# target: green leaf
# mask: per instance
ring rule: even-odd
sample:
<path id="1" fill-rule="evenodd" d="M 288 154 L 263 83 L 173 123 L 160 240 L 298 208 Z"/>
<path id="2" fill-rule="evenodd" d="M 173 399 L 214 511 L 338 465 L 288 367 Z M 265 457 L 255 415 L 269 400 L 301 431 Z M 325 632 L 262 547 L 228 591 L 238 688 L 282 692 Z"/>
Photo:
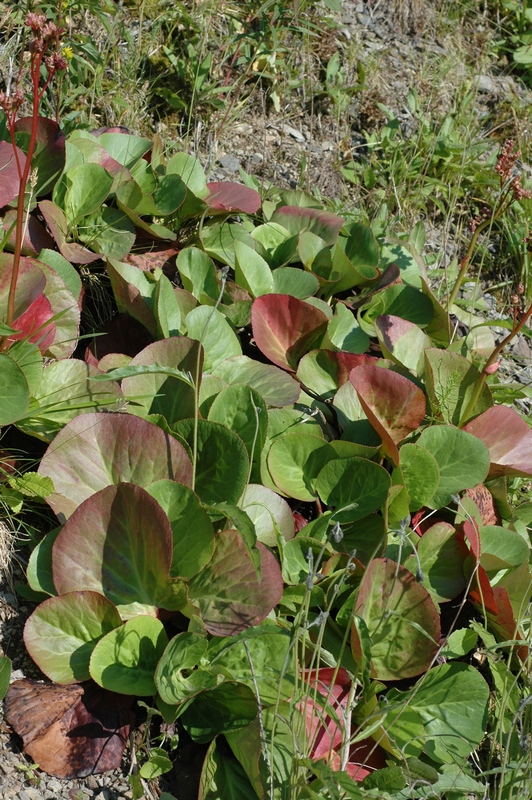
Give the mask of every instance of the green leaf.
<path id="1" fill-rule="evenodd" d="M 471 399 L 482 379 L 481 373 L 465 358 L 455 353 L 435 348 L 429 348 L 425 350 L 425 363 L 426 389 L 433 415 L 447 423 L 461 426 L 472 418 L 477 416 L 492 406 L 493 401 L 489 387 L 484 384 L 480 396 L 466 418 L 465 413 Z"/>
<path id="2" fill-rule="evenodd" d="M 404 567 L 388 559 L 373 559 L 367 568 L 362 579 L 354 610 L 365 622 L 371 639 L 371 676 L 380 680 L 395 680 L 415 676 L 427 670 L 438 649 L 441 634 L 439 613 L 427 590 L 415 580 L 414 575 Z M 352 649 L 355 660 L 359 661 L 361 653 L 360 639 L 354 627 L 352 633 Z"/>
<path id="3" fill-rule="evenodd" d="M 155 677 L 155 681 L 161 700 L 170 705 L 177 705 L 206 689 L 213 688 L 216 684 L 216 673 L 198 667 L 208 647 L 208 642 L 205 636 L 189 632 L 183 632 L 174 637 L 167 646 L 157 666 Z"/>
<path id="4" fill-rule="evenodd" d="M 490 455 L 487 448 L 480 439 L 460 429 L 444 425 L 436 425 L 425 430 L 416 443 L 432 453 L 438 465 L 440 472 L 440 483 L 436 492 L 428 503 L 429 508 L 437 509 L 447 505 L 454 494 L 482 483 L 487 476 L 490 464 Z"/>
<path id="5" fill-rule="evenodd" d="M 186 318 L 188 336 L 201 342 L 205 352 L 205 370 L 209 371 L 229 357 L 243 355 L 239 339 L 232 327 L 223 314 L 216 309 L 203 305 L 191 310 Z"/>
<path id="6" fill-rule="evenodd" d="M 268 469 L 275 483 L 284 494 L 302 501 L 313 501 L 317 495 L 317 490 L 314 485 L 320 471 L 328 461 L 334 458 L 336 454 L 331 446 L 320 437 L 305 433 L 291 434 L 281 436 L 272 443 L 267 459 Z"/>
<path id="7" fill-rule="evenodd" d="M 257 539 L 270 547 L 276 547 L 278 542 L 277 535 L 282 536 L 285 541 L 292 539 L 295 533 L 294 522 L 292 511 L 287 502 L 272 490 L 260 484 L 248 484 L 241 502 L 241 506 L 251 520 L 255 528 Z"/>
<path id="8" fill-rule="evenodd" d="M 404 756 L 417 756 L 423 753 L 438 763 L 462 765 L 470 754 L 479 744 L 485 733 L 488 708 L 489 688 L 479 672 L 471 666 L 461 663 L 451 663 L 435 667 L 426 674 L 411 690 L 404 692 L 392 688 L 387 695 L 386 731 L 391 740 Z"/>
<path id="9" fill-rule="evenodd" d="M 111 207 L 104 206 L 83 219 L 83 228 L 78 234 L 78 238 L 92 250 L 110 258 L 121 259 L 126 257 L 135 241 L 136 234 L 134 224 L 124 212 Z"/>
<path id="10" fill-rule="evenodd" d="M 10 682 L 11 672 L 11 661 L 8 657 L 4 656 L 0 656 L 0 700 L 3 700 L 7 693 Z"/>
<path id="11" fill-rule="evenodd" d="M 246 684 L 252 691 L 257 691 L 262 707 L 275 705 L 279 699 L 289 699 L 294 695 L 296 681 L 293 666 L 293 659 L 289 658 L 291 640 L 289 633 L 279 628 L 274 632 L 269 632 L 273 626 L 269 626 L 261 633 L 261 626 L 247 629 L 242 635 L 221 640 L 213 640 L 213 647 L 209 648 L 209 660 L 213 671 L 220 671 L 225 674 L 226 669 L 234 679 Z"/>
<path id="12" fill-rule="evenodd" d="M 440 481 L 440 471 L 435 457 L 427 450 L 417 444 L 406 443 L 399 449 L 400 459 L 399 466 L 403 480 L 410 498 L 410 511 L 416 511 L 428 504 L 438 488 Z"/>
<path id="13" fill-rule="evenodd" d="M 34 394 L 34 398 L 38 405 L 34 412 L 18 423 L 21 429 L 46 441 L 50 441 L 69 421 L 82 414 L 102 409 L 115 410 L 117 401 L 122 400 L 122 392 L 116 383 L 108 382 L 103 385 L 92 383 L 91 377 L 99 374 L 99 370 L 83 361 L 71 358 L 54 361 L 45 367 L 38 387 Z"/>
<path id="14" fill-rule="evenodd" d="M 43 373 L 43 358 L 38 346 L 28 341 L 23 340 L 14 343 L 9 349 L 8 355 L 15 360 L 24 373 L 29 387 L 30 394 L 34 396 L 37 392 Z"/>
<path id="15" fill-rule="evenodd" d="M 44 499 L 54 492 L 53 482 L 50 478 L 40 475 L 35 472 L 28 472 L 19 477 L 14 477 L 9 480 L 9 485 L 15 490 L 28 497 Z"/>
<path id="16" fill-rule="evenodd" d="M 168 216 L 175 213 L 179 207 L 183 204 L 187 193 L 187 187 L 181 178 L 177 174 L 168 173 L 159 180 L 152 194 L 153 199 L 156 209 L 156 216 Z"/>
<path id="17" fill-rule="evenodd" d="M 424 533 L 417 545 L 417 552 L 423 575 L 423 585 L 430 593 L 435 602 L 446 602 L 453 599 L 463 592 L 467 585 L 467 580 L 464 576 L 464 562 L 468 554 L 454 527 L 447 522 L 440 522 L 435 524 Z M 418 558 L 413 554 L 406 559 L 404 564 L 412 573 L 416 574 L 418 567 Z"/>
<path id="18" fill-rule="evenodd" d="M 205 743 L 220 734 L 237 730 L 246 726 L 256 717 L 258 708 L 257 701 L 253 691 L 245 684 L 228 680 L 214 688 L 199 694 L 180 716 L 180 720 L 184 728 L 196 742 Z"/>
<path id="19" fill-rule="evenodd" d="M 174 336 L 178 336 L 181 328 L 181 311 L 172 285 L 166 276 L 163 273 L 159 278 L 154 296 L 154 312 L 157 324 L 157 333 L 159 338 L 168 338 Z"/>
<path id="20" fill-rule="evenodd" d="M 140 777 L 146 780 L 152 780 L 172 770 L 173 764 L 163 748 L 153 748 L 152 746 L 148 760 L 141 767 L 139 773 Z"/>
<path id="21" fill-rule="evenodd" d="M 255 298 L 263 294 L 273 292 L 274 278 L 269 266 L 259 253 L 245 243 L 240 241 L 235 241 L 234 245 L 236 262 L 235 267 L 235 279 L 238 285 L 244 288 Z"/>
<path id="22" fill-rule="evenodd" d="M 78 272 L 66 258 L 56 251 L 47 249 L 42 249 L 38 256 L 39 261 L 54 269 L 55 271 L 63 281 L 68 290 L 72 293 L 76 300 L 79 300 L 82 289 L 82 283 Z"/>
<path id="23" fill-rule="evenodd" d="M 387 471 L 379 465 L 369 460 L 357 457 L 334 459 L 325 465 L 318 475 L 315 484 L 316 489 L 321 499 L 326 505 L 336 509 L 334 517 L 340 523 L 353 521 L 364 518 L 376 510 L 385 502 L 391 481 Z"/>
<path id="24" fill-rule="evenodd" d="M 37 545 L 33 550 L 30 557 L 27 570 L 27 577 L 29 585 L 35 592 L 42 592 L 51 595 L 57 594 L 53 580 L 52 553 L 53 545 L 61 529 L 60 527 L 48 533 Z"/>
<path id="25" fill-rule="evenodd" d="M 361 328 L 353 313 L 342 303 L 337 303 L 334 316 L 328 323 L 327 330 L 327 334 L 331 342 L 337 349 L 360 355 L 368 350 L 370 343 L 369 336 Z"/>
<path id="26" fill-rule="evenodd" d="M 208 414 L 208 419 L 222 424 L 239 435 L 245 445 L 250 461 L 255 467 L 256 478 L 259 478 L 260 457 L 266 441 L 268 424 L 267 410 L 265 402 L 258 392 L 248 386 L 238 384 L 227 387 L 219 393 L 212 404 Z"/>
<path id="27" fill-rule="evenodd" d="M 216 275 L 216 271 L 212 260 L 207 254 L 195 247 L 187 247 L 180 251 L 177 260 L 176 265 L 182 280 L 184 288 L 193 294 L 201 304 L 213 305 L 219 296 L 220 290 Z"/>
<path id="28" fill-rule="evenodd" d="M 476 646 L 478 639 L 478 634 L 473 630 L 469 628 L 456 629 L 448 636 L 445 644 L 441 652 L 441 656 L 447 660 L 463 658 L 466 655 Z"/>
<path id="29" fill-rule="evenodd" d="M 197 455 L 195 489 L 204 504 L 213 505 L 224 501 L 230 504 L 237 505 L 244 490 L 248 476 L 249 461 L 245 445 L 238 435 L 223 425 L 212 421 L 199 419 L 197 423 Z M 185 439 L 192 450 L 194 446 L 194 420 L 188 419 L 177 423 L 173 427 L 176 432 Z"/>
<path id="30" fill-rule="evenodd" d="M 113 178 L 103 167 L 95 163 L 86 163 L 70 168 L 66 174 L 66 180 L 67 188 L 64 200 L 64 208 L 68 221 L 72 224 L 76 224 L 84 217 L 97 211 L 106 199 L 111 189 Z"/>
<path id="31" fill-rule="evenodd" d="M 242 798 L 253 798 L 256 794 L 241 764 L 234 758 L 221 753 L 216 741 L 213 741 L 206 755 L 201 775 L 198 800 L 242 800 Z"/>
<path id="32" fill-rule="evenodd" d="M 152 140 L 131 134 L 117 133 L 103 133 L 98 138 L 98 142 L 107 152 L 110 156 L 128 169 L 130 169 L 152 148 Z"/>
<path id="33" fill-rule="evenodd" d="M 129 620 L 103 637 L 94 648 L 90 661 L 90 675 L 102 688 L 122 694 L 142 696 L 153 696 L 156 692 L 154 678 L 156 667 L 168 643 L 168 639 L 162 623 L 156 618 L 149 616 L 139 616 Z"/>
<path id="34" fill-rule="evenodd" d="M 58 597 L 51 597 L 40 604 L 27 621 L 24 630 L 24 640 L 29 653 L 47 677 L 57 683 L 71 684 L 89 679 L 89 660 L 96 643 L 106 634 L 121 625 L 121 618 L 115 605 L 100 594 L 92 591 L 74 591 Z"/>
<path id="35" fill-rule="evenodd" d="M 245 384 L 256 390 L 262 397 L 268 406 L 280 407 L 290 405 L 298 400 L 300 393 L 300 386 L 294 379 L 283 370 L 272 365 L 258 362 L 246 356 L 241 355 L 221 361 L 213 371 L 214 374 L 230 385 L 239 384 Z"/>
<path id="36" fill-rule="evenodd" d="M 488 572 L 514 567 L 528 562 L 530 554 L 530 548 L 528 542 L 518 533 L 509 529 L 498 526 L 480 526 L 481 546 L 481 557 L 480 562 L 483 568 Z"/>
<path id="37" fill-rule="evenodd" d="M 369 336 L 376 336 L 374 325 L 380 315 L 390 315 L 410 321 L 420 327 L 428 326 L 433 317 L 433 309 L 431 301 L 420 291 L 411 286 L 397 284 L 388 287 L 374 295 L 370 301 L 359 309 L 359 323 Z"/>
<path id="38" fill-rule="evenodd" d="M 28 383 L 23 371 L 13 358 L 6 354 L 0 353 L 0 426 L 7 425 L 16 421 L 25 414 L 29 406 L 30 398 Z"/>
<path id="39" fill-rule="evenodd" d="M 290 295 L 303 300 L 315 294 L 319 288 L 319 282 L 315 275 L 305 270 L 288 267 L 279 267 L 273 271 L 273 287 L 271 291 L 274 293 Z"/>
<path id="40" fill-rule="evenodd" d="M 190 488 L 174 481 L 160 479 L 147 487 L 147 492 L 158 501 L 169 519 L 172 530 L 173 540 L 173 554 L 170 572 L 171 577 L 181 576 L 189 578 L 197 574 L 208 562 L 213 554 L 214 546 L 214 532 L 212 524 L 206 511 L 202 508 L 198 497 Z"/>

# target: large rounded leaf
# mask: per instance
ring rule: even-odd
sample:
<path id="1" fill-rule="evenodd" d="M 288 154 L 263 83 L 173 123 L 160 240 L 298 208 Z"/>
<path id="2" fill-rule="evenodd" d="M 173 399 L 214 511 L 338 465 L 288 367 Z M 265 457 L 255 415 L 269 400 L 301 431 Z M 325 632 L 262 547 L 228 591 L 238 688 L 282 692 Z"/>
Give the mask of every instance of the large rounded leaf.
<path id="1" fill-rule="evenodd" d="M 38 472 L 49 477 L 54 481 L 55 492 L 47 500 L 55 512 L 63 518 L 68 518 L 81 502 L 106 486 L 129 481 L 140 486 L 146 486 L 161 478 L 173 479 L 190 486 L 192 477 L 192 467 L 185 449 L 177 440 L 151 423 L 128 414 L 105 414 L 93 413 L 75 417 L 55 438 L 44 455 Z"/>
<path id="2" fill-rule="evenodd" d="M 237 531 L 226 530 L 217 535 L 214 554 L 208 565 L 189 582 L 189 599 L 192 604 L 199 606 L 204 624 L 209 632 L 217 636 L 230 636 L 262 621 L 276 605 L 279 601 L 283 591 L 283 582 L 279 566 L 273 555 L 261 543 L 256 544 L 261 556 L 260 581 L 242 538 Z"/>
<path id="3" fill-rule="evenodd" d="M 433 416 L 447 423 L 462 426 L 467 420 L 493 406 L 493 400 L 490 389 L 483 381 L 481 372 L 467 359 L 457 353 L 430 347 L 424 350 L 426 390 Z M 463 418 L 473 396 L 477 391 L 481 385 L 481 392 L 467 418 Z"/>
<path id="4" fill-rule="evenodd" d="M 207 650 L 208 642 L 206 637 L 189 631 L 178 634 L 171 640 L 158 664 L 155 676 L 156 685 L 160 696 L 164 702 L 170 705 L 176 705 L 202 691 L 216 685 L 216 677 L 214 673 L 203 669 L 196 669 Z"/>
<path id="5" fill-rule="evenodd" d="M 180 720 L 188 733 L 196 742 L 207 742 L 221 733 L 228 733 L 245 727 L 257 716 L 258 706 L 254 691 L 242 683 L 234 681 L 226 681 L 218 686 L 197 696 L 181 715 Z"/>
<path id="6" fill-rule="evenodd" d="M 292 511 L 287 502 L 272 490 L 262 485 L 256 484 L 249 484 L 242 499 L 241 506 L 250 518 L 255 527 L 257 539 L 270 547 L 274 547 L 278 545 L 277 535 L 281 535 L 286 542 L 295 536 L 295 529 Z"/>
<path id="7" fill-rule="evenodd" d="M 213 370 L 213 374 L 217 376 L 230 385 L 239 384 L 245 384 L 252 387 L 261 395 L 268 406 L 281 407 L 290 405 L 298 400 L 300 393 L 300 386 L 294 379 L 281 369 L 270 364 L 264 364 L 256 361 L 246 356 L 236 356 L 224 360 Z"/>
<path id="8" fill-rule="evenodd" d="M 474 487 L 483 482 L 487 476 L 490 464 L 490 455 L 488 450 L 481 440 L 463 430 L 450 426 L 441 425 L 428 428 L 422 434 L 416 443 L 432 453 L 438 465 L 440 473 L 439 487 L 433 496 L 427 504 L 430 508 L 437 509 L 448 504 L 453 495 L 465 489 Z"/>
<path id="9" fill-rule="evenodd" d="M 214 529 L 207 512 L 202 508 L 198 497 L 189 487 L 171 480 L 159 480 L 147 487 L 148 493 L 157 500 L 168 517 L 172 529 L 173 541 L 173 554 L 170 576 L 182 576 L 188 578 L 197 574 L 208 562 L 212 555 L 214 547 Z"/>
<path id="10" fill-rule="evenodd" d="M 439 486 L 440 474 L 437 462 L 432 453 L 417 444 L 406 443 L 399 449 L 400 459 L 400 468 L 402 477 L 410 498 L 410 511 L 416 511 L 428 504 Z"/>
<path id="11" fill-rule="evenodd" d="M 153 696 L 156 692 L 154 678 L 156 667 L 168 643 L 168 638 L 160 620 L 147 616 L 137 616 L 110 632 L 99 641 L 92 654 L 90 661 L 90 675 L 102 688 L 122 694 L 145 696 Z"/>
<path id="12" fill-rule="evenodd" d="M 464 426 L 464 430 L 472 434 L 483 442 L 490 452 L 490 464 L 489 477 L 497 477 L 502 475 L 527 477 L 532 475 L 532 432 L 526 423 L 515 410 L 504 406 L 496 406 L 487 410 L 475 419 Z"/>
<path id="13" fill-rule="evenodd" d="M 363 458 L 354 457 L 331 460 L 327 463 L 320 472 L 316 481 L 316 488 L 321 499 L 325 504 L 336 509 L 335 518 L 340 522 L 351 522 L 365 517 L 378 509 L 386 500 L 391 481 L 389 475 L 384 468 L 373 462 Z"/>
<path id="14" fill-rule="evenodd" d="M 433 525 L 424 533 L 417 545 L 417 558 L 414 553 L 407 558 L 405 565 L 411 572 L 416 573 L 419 563 L 423 574 L 423 584 L 436 602 L 445 602 L 453 599 L 466 589 L 467 581 L 464 575 L 464 562 L 468 555 L 467 548 L 453 526 L 446 522 L 440 522 Z M 522 538 L 521 542 L 527 546 Z"/>
<path id="15" fill-rule="evenodd" d="M 195 488 L 203 503 L 210 505 L 222 502 L 236 504 L 242 495 L 248 477 L 249 461 L 244 443 L 238 435 L 223 425 L 209 420 L 197 420 L 197 439 L 194 443 L 194 419 L 179 421 L 174 427 L 177 433 L 185 439 L 191 448 L 197 445 L 197 459 L 195 481 Z"/>
<path id="16" fill-rule="evenodd" d="M 257 471 L 257 478 L 259 473 L 260 456 L 266 442 L 268 423 L 266 404 L 258 392 L 248 386 L 238 384 L 223 389 L 216 397 L 209 411 L 208 419 L 222 424 L 238 434 L 244 443 L 250 460 Z"/>
<path id="17" fill-rule="evenodd" d="M 337 457 L 331 445 L 318 436 L 303 433 L 301 434 L 287 434 L 274 441 L 269 451 L 267 462 L 269 471 L 280 491 L 289 496 L 302 501 L 312 501 L 318 496 L 314 483 L 320 471 L 328 461 Z"/>
<path id="18" fill-rule="evenodd" d="M 277 294 L 268 294 L 257 298 L 253 304 L 251 315 L 253 336 L 261 352 L 275 364 L 290 371 L 295 371 L 300 358 L 321 340 L 327 325 L 327 318 L 323 311 L 292 296 Z"/>
<path id="19" fill-rule="evenodd" d="M 152 414 L 162 414 L 170 425 L 177 421 L 193 415 L 195 406 L 195 390 L 190 381 L 176 376 L 161 373 L 144 373 L 140 373 L 123 379 L 122 390 L 126 398 L 135 401 L 135 405 L 130 405 L 131 413 L 141 416 Z M 202 352 L 197 341 L 184 337 L 173 337 L 149 344 L 129 362 L 129 367 L 150 366 L 170 367 L 195 376 L 199 361 L 201 374 Z"/>
<path id="20" fill-rule="evenodd" d="M 109 486 L 85 500 L 70 517 L 59 534 L 53 546 L 53 578 L 56 589 L 61 594 L 79 589 L 96 591 L 105 596 L 117 606 L 124 617 L 140 614 L 155 614 L 158 606 L 176 610 L 186 604 L 186 592 L 182 582 L 171 583 L 169 577 L 172 555 L 172 532 L 168 518 L 158 503 L 143 489 L 130 483 L 122 483 L 116 486 Z"/>
<path id="21" fill-rule="evenodd" d="M 477 669 L 469 665 L 461 663 L 449 663 L 435 667 L 409 691 L 403 692 L 392 688 L 387 694 L 388 710 L 385 727 L 388 735 L 403 756 L 417 756 L 422 753 L 439 763 L 456 764 L 462 765 L 471 753 L 478 746 L 485 734 L 488 710 L 489 688 Z"/>
<path id="22" fill-rule="evenodd" d="M 69 684 L 90 679 L 89 662 L 92 651 L 101 637 L 121 625 L 122 621 L 116 607 L 102 595 L 92 591 L 74 591 L 58 597 L 52 597 L 40 604 L 27 621 L 24 630 L 24 642 L 30 655 L 44 674 L 57 684 Z"/>
<path id="23" fill-rule="evenodd" d="M 423 392 L 411 381 L 399 374 L 387 369 L 373 365 L 364 365 L 355 368 L 350 375 L 350 381 L 356 389 L 360 402 L 369 420 L 382 439 L 384 452 L 395 464 L 399 464 L 399 453 L 396 445 L 413 431 L 417 429 L 425 417 L 426 401 Z"/>
<path id="24" fill-rule="evenodd" d="M 48 364 L 43 371 L 41 380 L 33 395 L 39 406 L 34 415 L 30 416 L 19 424 L 21 430 L 49 442 L 64 425 L 78 415 L 99 410 L 115 410 L 117 405 L 122 399 L 122 393 L 116 381 L 106 381 L 98 384 L 91 379 L 95 376 L 100 375 L 100 371 L 83 361 L 76 359 L 64 359 Z"/>
<path id="25" fill-rule="evenodd" d="M 366 624 L 371 641 L 371 676 L 380 680 L 398 680 L 418 675 L 428 669 L 438 649 L 441 635 L 439 613 L 428 592 L 406 568 L 386 558 L 373 560 L 364 573 L 354 611 Z M 360 662 L 362 650 L 357 627 L 352 625 L 352 648 L 355 659 Z"/>
<path id="26" fill-rule="evenodd" d="M 28 384 L 25 374 L 16 361 L 6 354 L 0 354 L 0 426 L 7 425 L 17 420 L 24 415 L 29 406 L 30 396 Z"/>

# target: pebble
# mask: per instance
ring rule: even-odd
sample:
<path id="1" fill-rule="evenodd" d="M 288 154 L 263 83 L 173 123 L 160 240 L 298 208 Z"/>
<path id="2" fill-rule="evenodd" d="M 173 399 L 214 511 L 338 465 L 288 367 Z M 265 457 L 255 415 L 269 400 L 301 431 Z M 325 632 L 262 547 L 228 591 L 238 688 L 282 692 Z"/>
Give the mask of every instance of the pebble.
<path id="1" fill-rule="evenodd" d="M 218 160 L 222 167 L 229 172 L 238 172 L 240 165 L 239 159 L 232 155 L 228 154 L 220 157 Z"/>

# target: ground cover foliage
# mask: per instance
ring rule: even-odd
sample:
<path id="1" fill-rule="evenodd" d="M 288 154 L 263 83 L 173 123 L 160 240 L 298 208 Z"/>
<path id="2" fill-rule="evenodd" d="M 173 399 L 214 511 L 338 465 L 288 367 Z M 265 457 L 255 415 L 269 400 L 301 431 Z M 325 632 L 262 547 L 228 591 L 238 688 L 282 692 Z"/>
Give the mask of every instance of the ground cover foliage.
<path id="1" fill-rule="evenodd" d="M 464 131 L 460 106 L 437 127 L 414 91 L 408 94 L 417 137 L 407 137 L 395 115 L 378 99 L 379 130 L 365 130 L 363 159 L 344 158 L 336 165 L 359 201 L 311 193 L 301 160 L 301 187 L 280 188 L 240 170 L 238 181 L 210 180 L 193 146 L 171 146 L 142 119 L 125 127 L 119 101 L 94 125 L 94 108 L 110 103 L 105 58 L 115 65 L 119 49 L 99 52 L 84 32 L 68 35 L 76 13 L 115 31 L 116 8 L 79 2 L 62 18 L 52 6 L 9 8 L 9 46 L 25 54 L 0 97 L 0 206 L 4 231 L 0 256 L 0 422 L 2 433 L 0 498 L 9 530 L 27 531 L 27 582 L 17 590 L 35 605 L 24 627 L 24 646 L 46 680 L 22 679 L 9 684 L 10 659 L 0 658 L 0 682 L 8 722 L 39 769 L 61 778 L 83 777 L 118 767 L 136 726 L 145 732 L 130 779 L 134 798 L 149 793 L 185 739 L 204 754 L 195 795 L 203 800 L 234 798 L 521 798 L 530 797 L 530 554 L 532 431 L 525 413 L 528 387 L 499 380 L 500 358 L 518 335 L 530 337 L 529 230 L 531 202 L 519 136 L 482 140 Z M 178 111 L 191 144 L 200 115 L 216 130 L 237 119 L 241 103 L 261 86 L 275 112 L 300 85 L 285 86 L 294 44 L 333 26 L 341 3 L 264 3 L 259 10 L 220 3 L 182 5 L 160 18 L 157 3 L 138 6 L 135 57 L 124 61 L 124 86 L 158 70 L 148 101 L 153 114 Z M 503 1 L 485 10 L 485 42 L 502 59 L 513 58 L 522 81 L 529 80 L 529 8 Z M 364 65 L 324 50 L 316 96 L 334 120 L 350 118 L 352 98 L 367 85 Z M 501 337 L 459 292 L 466 277 L 490 274 L 499 251 L 505 251 L 503 283 L 512 296 Z M 458 237 L 457 257 L 447 264 L 426 250 L 424 215 Z M 138 40 L 161 41 L 155 59 Z M 460 20 L 476 19 L 472 4 L 463 4 Z M 169 63 L 180 82 L 165 83 Z"/>

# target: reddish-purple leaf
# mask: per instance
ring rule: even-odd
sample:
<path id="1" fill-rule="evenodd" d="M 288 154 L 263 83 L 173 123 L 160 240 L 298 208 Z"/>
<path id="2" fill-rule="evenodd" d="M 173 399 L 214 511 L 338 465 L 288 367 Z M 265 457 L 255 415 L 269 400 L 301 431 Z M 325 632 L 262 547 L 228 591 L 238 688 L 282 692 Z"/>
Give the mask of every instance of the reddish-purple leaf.
<path id="1" fill-rule="evenodd" d="M 361 582 L 354 612 L 366 622 L 372 644 L 371 651 L 371 676 L 380 680 L 395 680 L 414 677 L 424 672 L 429 668 L 438 649 L 441 633 L 439 612 L 427 590 L 408 569 L 387 558 L 375 558 L 368 566 Z M 353 623 L 351 644 L 355 660 L 360 661 L 362 654 L 362 647 L 356 627 Z"/>
<path id="2" fill-rule="evenodd" d="M 294 236 L 304 231 L 309 231 L 317 235 L 328 245 L 332 245 L 337 241 L 339 233 L 344 223 L 344 219 L 330 212 L 319 209 L 294 206 L 282 206 L 273 213 L 271 221 L 280 224 Z"/>
<path id="3" fill-rule="evenodd" d="M 519 631 L 510 599 L 506 588 L 502 586 L 494 586 L 493 592 L 498 610 L 497 615 L 489 614 L 489 624 L 496 632 L 500 636 L 502 641 L 510 641 L 516 639 L 521 640 L 522 636 Z M 521 661 L 526 664 L 529 654 L 529 647 L 524 644 L 516 647 L 516 653 Z"/>
<path id="4" fill-rule="evenodd" d="M 240 534 L 233 530 L 225 530 L 216 535 L 214 553 L 209 563 L 193 578 L 189 581 L 189 599 L 192 604 L 199 606 L 202 619 L 208 632 L 216 636 L 231 636 L 251 626 L 259 624 L 279 602 L 283 592 L 283 580 L 279 565 L 272 553 L 261 543 L 257 544 L 261 559 L 261 580 L 257 580 L 257 573 Z"/>
<path id="5" fill-rule="evenodd" d="M 69 261 L 74 264 L 89 264 L 101 258 L 101 256 L 90 251 L 79 244 L 67 242 L 68 226 L 65 214 L 63 210 L 50 201 L 44 200 L 39 203 L 38 206 L 45 220 L 50 232 L 56 243 L 62 255 Z"/>
<path id="6" fill-rule="evenodd" d="M 370 364 L 357 367 L 352 371 L 349 378 L 357 392 L 361 404 L 370 422 L 382 439 L 384 451 L 395 465 L 399 465 L 399 452 L 397 446 L 408 434 L 417 429 L 423 420 L 426 412 L 426 402 L 424 394 L 414 383 L 401 375 L 390 370 Z"/>
<path id="7" fill-rule="evenodd" d="M 492 614 L 497 615 L 499 611 L 496 599 L 487 574 L 485 570 L 480 564 L 481 550 L 481 540 L 480 531 L 477 522 L 472 518 L 463 523 L 462 530 L 464 537 L 469 541 L 475 564 L 475 572 L 472 585 L 469 591 L 469 598 L 481 608 L 485 609 Z"/>
<path id="8" fill-rule="evenodd" d="M 41 461 L 38 473 L 49 476 L 54 482 L 54 493 L 47 498 L 47 502 L 65 521 L 84 500 L 105 487 L 123 482 L 129 482 L 145 487 L 157 480 L 166 479 L 175 480 L 190 487 L 192 479 L 192 465 L 185 449 L 177 440 L 155 425 L 139 417 L 122 413 L 109 414 L 91 413 L 76 416 L 61 430 L 50 444 Z"/>
<path id="9" fill-rule="evenodd" d="M 251 312 L 253 336 L 258 347 L 275 365 L 294 372 L 301 357 L 318 343 L 325 331 L 328 321 L 326 316 L 320 309 L 292 296 L 276 294 L 267 294 L 259 297 L 254 301 Z"/>
<path id="10" fill-rule="evenodd" d="M 156 608 L 165 596 L 172 559 L 172 529 L 168 518 L 157 501 L 142 488 L 131 483 L 120 483 L 105 488 L 86 499 L 74 512 L 63 527 L 53 544 L 53 581 L 59 595 L 79 591 L 97 592 L 108 599 L 122 611 L 122 607 L 144 605 L 148 607 L 143 613 L 150 613 L 151 608 Z M 131 613 L 126 609 L 126 617 Z"/>
<path id="11" fill-rule="evenodd" d="M 262 201 L 260 195 L 256 190 L 234 182 L 213 182 L 207 184 L 210 194 L 204 200 L 208 207 L 210 214 L 236 212 L 240 212 L 248 214 L 254 214 L 259 210 Z"/>
<path id="12" fill-rule="evenodd" d="M 27 338 L 30 342 L 37 343 L 42 354 L 44 354 L 53 343 L 56 332 L 55 324 L 51 321 L 53 314 L 52 306 L 44 294 L 40 294 L 14 321 L 12 326 L 21 333 L 9 337 L 10 341 L 18 340 Z"/>
<path id="13" fill-rule="evenodd" d="M 53 120 L 43 117 L 38 117 L 36 133 L 36 144 L 32 162 L 32 170 L 37 170 L 37 184 L 34 191 L 37 196 L 50 194 L 54 184 L 64 168 L 66 151 L 64 134 L 58 123 Z M 31 134 L 33 123 L 33 117 L 27 117 L 16 120 L 14 132 Z"/>
<path id="14" fill-rule="evenodd" d="M 25 750 L 45 773 L 66 779 L 79 778 L 115 769 L 120 766 L 127 739 L 135 718 L 132 708 L 134 698 L 104 690 L 91 683 L 66 686 L 59 686 L 34 680 L 24 679 L 15 682 L 10 686 L 6 700 L 6 719 L 18 735 L 22 737 Z"/>
<path id="15" fill-rule="evenodd" d="M 490 408 L 470 422 L 465 425 L 463 429 L 482 440 L 490 452 L 490 465 L 489 478 L 504 476 L 532 476 L 532 430 L 514 409 L 505 406 L 499 405 Z"/>
<path id="16" fill-rule="evenodd" d="M 306 673 L 304 683 L 311 689 L 306 694 L 306 698 L 299 706 L 306 719 L 306 728 L 310 749 L 310 757 L 315 759 L 330 758 L 333 754 L 342 744 L 343 734 L 342 729 L 347 711 L 347 703 L 352 680 L 345 669 L 324 668 L 317 670 L 313 670 Z M 313 695 L 316 690 L 327 703 L 325 707 L 323 703 L 313 699 Z M 327 705 L 337 718 L 333 719 L 328 712 Z"/>
<path id="17" fill-rule="evenodd" d="M 19 191 L 20 179 L 17 163 L 11 142 L 0 141 L 0 208 L 6 205 L 18 196 Z M 17 153 L 19 157 L 21 171 L 25 165 L 26 159 L 25 154 L 17 147 Z"/>
<path id="18" fill-rule="evenodd" d="M 34 216 L 30 215 L 25 226 L 22 250 L 23 255 L 37 256 L 42 249 L 55 249 L 55 242 L 38 220 Z M 3 218 L 3 227 L 5 231 L 11 230 L 10 236 L 8 242 L 10 248 L 14 249 L 15 239 L 15 224 L 17 217 L 17 213 L 15 209 L 10 209 L 5 214 Z"/>
<path id="19" fill-rule="evenodd" d="M 143 271 L 151 271 L 158 268 L 163 270 L 164 274 L 170 279 L 174 278 L 176 273 L 175 258 L 181 249 L 165 242 L 156 243 L 152 240 L 146 245 L 144 249 L 139 250 L 139 240 L 147 236 L 144 231 L 138 231 L 135 243 L 135 251 L 127 254 L 123 261 L 137 267 Z M 140 236 L 144 233 L 144 237 Z"/>

